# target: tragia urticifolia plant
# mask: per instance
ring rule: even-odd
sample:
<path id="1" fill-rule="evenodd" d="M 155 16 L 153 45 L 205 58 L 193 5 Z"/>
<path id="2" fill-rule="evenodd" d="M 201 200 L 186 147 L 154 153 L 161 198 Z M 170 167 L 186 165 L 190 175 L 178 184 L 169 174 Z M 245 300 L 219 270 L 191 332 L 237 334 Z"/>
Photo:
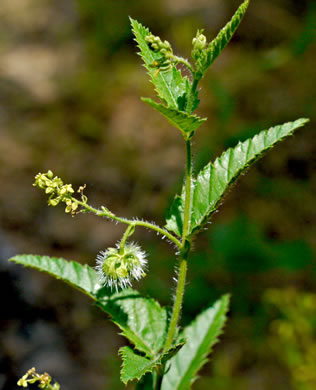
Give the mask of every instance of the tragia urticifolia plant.
<path id="1" fill-rule="evenodd" d="M 225 193 L 245 170 L 268 150 L 306 123 L 308 119 L 301 119 L 270 128 L 226 151 L 212 163 L 208 163 L 201 171 L 193 176 L 192 165 L 191 143 L 196 131 L 206 120 L 193 114 L 199 103 L 198 83 L 232 37 L 243 17 L 249 4 L 249 0 L 245 0 L 228 23 L 210 43 L 200 29 L 192 41 L 192 63 L 174 53 L 169 42 L 163 41 L 135 20 L 131 19 L 131 26 L 143 60 L 159 100 L 155 101 L 149 98 L 141 99 L 160 113 L 181 132 L 185 144 L 186 163 L 184 184 L 180 194 L 176 196 L 170 208 L 164 227 L 142 220 L 121 218 L 104 206 L 96 208 L 89 204 L 83 186 L 79 188 L 77 198 L 71 184 L 66 184 L 51 171 L 36 174 L 34 186 L 44 190 L 48 197 L 48 204 L 52 207 L 64 202 L 66 212 L 74 215 L 87 212 L 126 225 L 126 230 L 121 239 L 115 246 L 104 250 L 97 255 L 95 268 L 59 258 L 34 255 L 16 255 L 11 261 L 46 272 L 64 281 L 89 296 L 100 309 L 107 313 L 133 347 L 125 346 L 118 351 L 122 359 L 121 382 L 137 381 L 136 389 L 186 390 L 190 389 L 223 329 L 230 299 L 226 294 L 204 311 L 187 327 L 180 329 L 178 325 L 186 282 L 187 268 L 192 241 L 209 220 L 220 204 Z M 168 240 L 175 251 L 175 268 L 177 283 L 171 315 L 168 310 L 153 299 L 144 297 L 131 288 L 132 283 L 145 276 L 147 265 L 147 256 L 138 244 L 130 241 L 135 229 L 140 227 L 152 230 Z M 51 377 L 47 374 L 39 375 L 32 369 L 20 379 L 18 385 L 26 387 L 30 383 L 37 382 L 41 389 L 59 389 L 58 383 L 51 384 Z M 183 76 L 178 68 L 179 63 L 188 69 L 191 77 Z"/>

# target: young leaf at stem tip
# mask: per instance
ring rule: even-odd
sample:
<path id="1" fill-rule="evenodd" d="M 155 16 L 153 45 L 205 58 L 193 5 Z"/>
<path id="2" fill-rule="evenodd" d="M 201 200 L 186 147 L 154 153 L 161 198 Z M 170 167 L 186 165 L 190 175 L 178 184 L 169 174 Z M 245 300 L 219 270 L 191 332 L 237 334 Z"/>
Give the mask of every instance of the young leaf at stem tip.
<path id="1" fill-rule="evenodd" d="M 180 70 L 178 70 L 174 64 L 170 69 L 157 73 L 153 64 L 159 60 L 161 56 L 149 47 L 146 37 L 151 35 L 149 29 L 143 26 L 134 19 L 130 18 L 133 32 L 137 43 L 140 50 L 139 55 L 143 59 L 145 68 L 146 68 L 157 93 L 159 98 L 169 107 L 175 109 L 181 109 L 183 107 L 187 92 L 190 90 L 188 77 L 183 77 Z"/>
<path id="2" fill-rule="evenodd" d="M 196 36 L 193 40 L 193 45 L 192 56 L 195 61 L 196 69 L 196 78 L 201 79 L 207 70 L 227 45 L 233 36 L 243 18 L 244 15 L 248 7 L 250 0 L 245 0 L 239 7 L 235 13 L 232 18 L 226 25 L 210 43 L 206 46 L 206 38 L 199 29 Z"/>

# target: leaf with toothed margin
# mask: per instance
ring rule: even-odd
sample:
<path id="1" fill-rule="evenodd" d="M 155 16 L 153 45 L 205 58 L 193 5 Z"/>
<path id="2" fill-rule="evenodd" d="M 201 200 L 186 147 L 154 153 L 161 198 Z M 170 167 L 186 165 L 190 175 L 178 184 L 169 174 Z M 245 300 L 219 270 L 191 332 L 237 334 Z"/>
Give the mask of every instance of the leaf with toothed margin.
<path id="1" fill-rule="evenodd" d="M 207 357 L 211 352 L 214 345 L 218 340 L 219 335 L 223 332 L 223 328 L 227 318 L 227 313 L 229 305 L 229 296 L 225 295 L 220 299 L 211 307 L 199 314 L 195 320 L 182 331 L 182 336 L 185 340 L 185 344 L 169 361 L 166 366 L 166 372 L 162 379 L 161 390 L 186 390 L 191 389 L 192 384 L 197 379 L 196 374 L 207 361 Z"/>
<path id="2" fill-rule="evenodd" d="M 140 351 L 144 352 L 148 357 L 153 358 L 162 348 L 165 342 L 168 325 L 168 316 L 167 309 L 160 306 L 158 302 L 152 299 L 141 296 L 137 291 L 130 289 L 123 290 L 115 293 L 99 284 L 99 278 L 96 271 L 87 265 L 82 265 L 76 262 L 54 257 L 33 255 L 15 255 L 10 261 L 47 273 L 57 278 L 78 289 L 93 299 L 98 307 L 111 316 L 111 320 L 122 330 L 122 334 Z"/>
<path id="3" fill-rule="evenodd" d="M 17 255 L 8 260 L 20 264 L 26 267 L 30 267 L 49 274 L 54 277 L 61 280 L 84 293 L 94 299 L 96 298 L 98 291 L 101 287 L 99 283 L 99 278 L 95 270 L 87 265 L 82 265 L 76 262 L 54 257 L 34 255 Z"/>
<path id="4" fill-rule="evenodd" d="M 127 382 L 135 379 L 140 380 L 144 375 L 152 372 L 157 366 L 161 366 L 177 354 L 184 344 L 183 341 L 173 346 L 167 353 L 159 353 L 155 358 L 150 359 L 137 353 L 127 346 L 123 347 L 119 350 L 119 354 L 121 355 L 123 362 L 122 361 L 121 378 L 122 382 L 126 384 Z M 144 386 L 145 382 L 150 384 L 152 383 L 150 378 L 144 378 Z"/>
<path id="5" fill-rule="evenodd" d="M 160 113 L 174 126 L 178 128 L 181 132 L 185 140 L 189 140 L 194 134 L 198 127 L 200 127 L 207 119 L 205 118 L 201 118 L 196 115 L 189 114 L 182 111 L 176 110 L 165 106 L 161 104 L 156 102 L 149 98 L 142 98 L 142 101 L 146 103 Z"/>
<path id="6" fill-rule="evenodd" d="M 132 29 L 137 43 L 140 50 L 139 54 L 143 60 L 145 68 L 146 68 L 157 93 L 159 98 L 170 108 L 183 110 L 186 104 L 187 95 L 190 88 L 190 84 L 187 77 L 183 77 L 180 71 L 174 65 L 169 71 L 161 71 L 156 75 L 156 69 L 152 66 L 153 62 L 158 60 L 161 55 L 150 49 L 149 45 L 146 41 L 146 37 L 152 33 L 145 27 L 135 20 L 130 18 Z"/>
<path id="7" fill-rule="evenodd" d="M 176 234 L 180 237 L 182 236 L 183 228 L 184 203 L 184 199 L 183 196 L 185 193 L 184 189 L 182 192 L 181 196 L 177 195 L 175 197 L 170 207 L 167 211 L 165 228 L 170 231 L 174 232 Z"/>
<path id="8" fill-rule="evenodd" d="M 153 372 L 154 368 L 161 364 L 161 360 L 160 357 L 152 360 L 140 355 L 135 353 L 130 347 L 127 346 L 120 348 L 119 353 L 121 356 L 123 361 L 121 371 L 121 379 L 124 384 L 127 384 L 128 382 L 136 379 L 139 380 L 147 373 Z"/>
<path id="9" fill-rule="evenodd" d="M 205 224 L 218 207 L 228 189 L 239 178 L 242 173 L 265 154 L 269 150 L 279 142 L 293 134 L 295 130 L 305 125 L 310 120 L 302 118 L 295 121 L 276 126 L 261 132 L 252 138 L 238 144 L 235 148 L 231 148 L 226 151 L 212 163 L 207 164 L 198 174 L 193 183 L 192 197 L 190 219 L 189 235 L 192 236 L 198 232 Z M 181 196 L 176 196 L 169 213 L 167 220 L 166 228 L 180 236 L 182 235 L 184 209 L 185 187 L 183 187 Z"/>
<path id="10" fill-rule="evenodd" d="M 202 76 L 206 71 L 207 69 L 215 60 L 227 45 L 233 36 L 243 18 L 244 15 L 248 7 L 250 0 L 245 0 L 240 6 L 233 16 L 232 18 L 218 34 L 215 39 L 210 42 L 208 46 L 205 50 L 203 54 L 205 55 L 205 60 L 201 65 L 202 67 L 198 69 Z"/>
<path id="11" fill-rule="evenodd" d="M 118 293 L 113 294 L 110 298 L 98 299 L 96 305 L 112 316 L 112 321 L 122 330 L 122 334 L 130 340 L 138 350 L 145 353 L 147 357 L 153 359 L 162 348 L 165 342 L 168 328 L 168 314 L 166 308 L 160 306 L 158 302 L 153 299 L 141 296 L 137 291 L 130 289 L 126 289 Z"/>

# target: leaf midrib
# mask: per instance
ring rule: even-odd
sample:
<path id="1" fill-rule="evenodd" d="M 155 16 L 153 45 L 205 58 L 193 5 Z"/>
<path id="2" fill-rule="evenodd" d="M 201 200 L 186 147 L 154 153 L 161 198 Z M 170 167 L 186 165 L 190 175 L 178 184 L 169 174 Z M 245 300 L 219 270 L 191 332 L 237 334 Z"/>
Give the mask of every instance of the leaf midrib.
<path id="1" fill-rule="evenodd" d="M 190 374 L 194 374 L 194 371 L 198 371 L 201 367 L 200 367 L 196 370 L 193 368 L 198 364 L 205 359 L 205 354 L 207 353 L 208 354 L 212 352 L 212 348 L 214 344 L 218 341 L 218 334 L 212 343 L 208 348 L 207 343 L 211 335 L 210 335 L 212 328 L 212 323 L 199 346 L 196 350 L 195 356 L 191 361 L 187 368 L 186 373 L 180 383 L 180 386 L 185 385 L 190 382 L 190 380 L 195 378 Z M 186 389 L 179 387 L 180 388 L 176 390 L 186 390 Z M 206 351 L 205 349 L 205 343 L 206 345 L 207 349 Z M 185 379 L 188 377 L 188 380 Z M 222 316 L 223 312 L 221 312 Z"/>
<path id="2" fill-rule="evenodd" d="M 303 126 L 308 120 L 302 118 L 297 120 L 293 122 L 289 122 L 284 124 L 275 126 L 269 129 L 263 131 L 257 134 L 252 138 L 245 141 L 240 144 L 246 144 L 248 141 L 246 156 L 246 160 L 241 169 L 237 170 L 234 176 L 232 176 L 225 186 L 225 188 L 222 192 L 220 197 L 214 202 L 210 203 L 205 212 L 203 217 L 202 217 L 195 223 L 190 235 L 193 235 L 203 222 L 205 218 L 209 218 L 216 209 L 216 207 L 226 193 L 230 186 L 243 171 L 247 170 L 249 166 L 256 162 L 258 160 L 271 148 L 286 138 L 292 135 L 294 131 Z M 261 152 L 254 155 L 254 157 L 248 160 L 249 155 L 251 146 L 254 142 L 255 137 L 261 136 L 259 135 L 264 134 L 263 140 L 264 142 L 264 148 Z M 212 163 L 207 164 L 198 175 L 203 175 L 203 173 L 215 166 L 216 161 L 217 159 L 219 163 L 225 153 L 229 153 L 230 150 L 234 153 L 235 148 L 231 148 L 225 152 Z M 276 140 L 268 145 L 266 147 L 266 137 L 269 133 L 269 131 L 276 127 L 279 127 L 276 132 Z M 293 124 L 291 130 L 281 136 L 280 137 L 280 132 L 282 132 L 282 127 L 287 124 Z M 194 188 L 193 192 L 196 190 Z M 295 122 L 297 122 L 296 126 Z"/>
<path id="3" fill-rule="evenodd" d="M 211 330 L 214 323 L 212 322 L 209 326 L 207 331 L 201 341 L 198 348 L 195 351 L 194 357 L 186 368 L 185 373 L 182 377 L 183 378 L 179 377 L 180 381 L 177 382 L 177 386 L 174 390 L 187 390 L 187 388 L 179 387 L 190 383 L 190 379 L 194 379 L 192 375 L 189 374 L 193 372 L 193 367 L 199 360 L 203 360 L 205 357 L 205 350 L 203 353 L 203 346 L 207 341 L 210 337 Z M 215 311 L 212 321 L 215 319 L 218 321 L 218 318 L 226 314 L 228 302 L 226 298 L 224 303 L 221 304 L 221 309 L 217 312 Z M 218 340 L 218 336 L 221 334 L 217 332 L 216 337 L 213 342 L 208 348 L 212 348 Z M 189 376 L 188 381 L 185 379 Z M 177 360 L 177 368 L 179 366 Z M 212 349 L 208 352 L 211 353 Z M 201 368 L 200 366 L 197 371 Z M 219 326 L 217 324 L 216 328 Z M 194 332 L 194 336 L 195 334 L 197 332 Z M 200 351 L 202 350 L 203 354 Z"/>
<path id="4" fill-rule="evenodd" d="M 17 264 L 23 265 L 24 267 L 31 268 L 38 271 L 45 273 L 53 277 L 58 280 L 61 280 L 67 284 L 88 296 L 95 301 L 97 300 L 96 296 L 94 291 L 89 291 L 83 287 L 72 282 L 68 279 L 65 278 L 59 275 L 58 276 L 52 272 L 51 272 L 47 270 L 43 267 L 39 265 L 35 265 L 19 261 L 17 257 L 17 256 L 13 257 L 8 260 Z M 32 256 L 37 257 L 37 255 L 17 255 L 20 256 Z M 69 260 L 69 264 L 76 263 L 70 261 Z M 90 274 L 88 273 L 90 281 L 91 282 Z M 84 266 L 81 267 L 84 269 Z M 88 270 L 87 267 L 86 270 Z M 44 257 L 46 256 L 41 256 Z"/>

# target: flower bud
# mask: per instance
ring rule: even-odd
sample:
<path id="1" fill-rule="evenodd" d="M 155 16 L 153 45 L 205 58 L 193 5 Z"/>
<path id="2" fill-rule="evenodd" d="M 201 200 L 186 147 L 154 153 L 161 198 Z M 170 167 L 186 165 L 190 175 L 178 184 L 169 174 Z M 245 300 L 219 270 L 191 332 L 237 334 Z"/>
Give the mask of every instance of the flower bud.
<path id="1" fill-rule="evenodd" d="M 53 173 L 50 169 L 47 173 L 47 177 L 50 179 L 54 178 L 53 177 Z"/>
<path id="2" fill-rule="evenodd" d="M 193 51 L 201 51 L 206 47 L 207 41 L 206 37 L 201 33 L 203 32 L 198 30 L 195 39 L 194 37 L 192 42 L 193 46 Z"/>
<path id="3" fill-rule="evenodd" d="M 147 36 L 146 35 L 145 41 L 150 45 L 151 49 L 158 53 L 162 54 L 163 56 L 166 54 L 163 54 L 162 50 L 164 50 L 164 53 L 169 53 L 167 54 L 172 55 L 173 53 L 171 46 L 169 42 L 165 40 L 164 42 L 158 37 L 151 34 Z"/>

